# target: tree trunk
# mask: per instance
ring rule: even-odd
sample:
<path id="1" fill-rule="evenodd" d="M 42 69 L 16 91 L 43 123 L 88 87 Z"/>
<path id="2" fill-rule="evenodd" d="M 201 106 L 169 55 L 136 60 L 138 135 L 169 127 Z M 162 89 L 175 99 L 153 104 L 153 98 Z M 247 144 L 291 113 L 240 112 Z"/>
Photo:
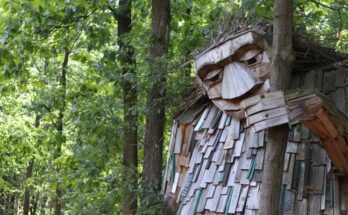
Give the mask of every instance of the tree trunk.
<path id="1" fill-rule="evenodd" d="M 122 66 L 123 81 L 122 85 L 123 91 L 124 118 L 123 129 L 123 164 L 125 168 L 124 175 L 124 179 L 125 183 L 130 184 L 132 189 L 130 190 L 125 190 L 126 195 L 124 199 L 122 213 L 126 215 L 131 214 L 135 214 L 137 209 L 136 189 L 138 180 L 137 173 L 138 162 L 137 145 L 137 130 L 138 122 L 137 99 L 136 81 L 134 51 L 133 47 L 129 43 L 125 42 L 125 37 L 129 37 L 131 30 L 132 17 L 131 16 L 131 0 L 120 0 L 119 5 L 118 12 L 113 11 L 114 16 L 118 24 L 118 43 L 120 50 L 119 61 Z"/>
<path id="2" fill-rule="evenodd" d="M 61 138 L 61 140 L 63 140 L 63 125 L 64 113 L 66 105 L 66 99 L 67 81 L 66 76 L 68 63 L 70 52 L 66 47 L 64 50 L 64 58 L 63 62 L 62 67 L 60 82 L 61 89 L 62 103 L 58 105 L 60 105 L 58 118 L 57 123 L 57 131 Z M 55 215 L 61 215 L 62 205 L 61 199 L 63 194 L 59 182 L 57 182 L 56 192 L 55 205 Z M 62 142 L 57 143 L 57 156 L 58 158 L 61 154 L 61 149 L 63 142 L 64 141 L 60 141 Z M 57 173 L 61 172 L 60 171 L 60 166 L 57 166 Z"/>
<path id="3" fill-rule="evenodd" d="M 30 203 L 30 188 L 27 187 L 25 191 L 24 197 L 23 210 L 23 215 L 29 215 Z M 26 178 L 27 180 L 31 178 L 32 176 L 34 160 L 34 158 L 32 158 L 29 162 L 28 166 L 27 167 L 26 174 Z"/>
<path id="4" fill-rule="evenodd" d="M 154 183 L 156 192 L 160 189 L 161 173 L 162 168 L 163 138 L 165 118 L 165 93 L 166 71 L 166 67 L 163 58 L 168 53 L 170 26 L 170 0 L 152 0 L 152 45 L 150 51 L 150 75 L 151 85 L 148 92 L 147 105 L 146 126 L 144 144 L 144 165 L 143 174 L 145 182 Z"/>
<path id="5" fill-rule="evenodd" d="M 288 136 L 288 125 L 280 125 L 267 130 L 267 145 L 265 154 L 265 158 L 259 202 L 260 204 L 259 214 L 266 215 L 277 215 L 279 212 L 279 204 L 281 188 L 283 168 L 284 158 Z M 272 90 L 283 90 L 289 88 L 291 73 L 291 65 L 293 60 L 292 47 L 292 0 L 274 0 L 274 11 L 275 11 L 273 31 L 273 51 L 272 70 L 270 80 Z"/>
<path id="6" fill-rule="evenodd" d="M 23 215 L 29 215 L 30 205 L 30 188 L 27 187 L 25 190 L 23 206 Z M 26 180 L 30 179 L 32 176 L 34 161 L 35 160 L 34 157 L 29 161 L 26 172 Z M 40 115 L 36 115 L 35 122 L 35 128 L 38 128 L 40 124 Z"/>

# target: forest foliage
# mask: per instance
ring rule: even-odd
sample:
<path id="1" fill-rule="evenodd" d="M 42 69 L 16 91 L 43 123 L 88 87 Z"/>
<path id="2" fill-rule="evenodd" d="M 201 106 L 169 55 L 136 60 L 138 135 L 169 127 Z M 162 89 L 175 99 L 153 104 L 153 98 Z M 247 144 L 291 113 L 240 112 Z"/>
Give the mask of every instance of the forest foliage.
<path id="1" fill-rule="evenodd" d="M 21 214 L 23 210 L 23 199 L 26 191 L 30 189 L 32 214 L 51 214 L 53 210 L 57 186 L 62 190 L 63 211 L 68 214 L 120 214 L 124 192 L 133 188 L 122 180 L 122 134 L 123 118 L 122 79 L 132 81 L 138 93 L 138 103 L 135 111 L 139 113 L 138 126 L 139 174 L 142 170 L 147 91 L 155 77 L 150 76 L 148 55 L 151 42 L 151 1 L 132 0 L 132 32 L 122 39 L 134 47 L 136 64 L 130 66 L 134 68 L 137 76 L 124 74 L 120 72 L 124 66 L 119 61 L 120 51 L 117 45 L 117 21 L 113 18 L 112 10 L 118 11 L 118 0 L 0 0 L 0 214 Z M 166 128 L 164 138 L 166 143 L 170 135 L 171 120 L 182 104 L 184 93 L 191 84 L 195 75 L 193 67 L 191 53 L 208 43 L 210 39 L 215 36 L 220 25 L 238 11 L 242 11 L 246 15 L 272 20 L 272 1 L 241 0 L 237 1 L 225 0 L 171 0 L 171 18 L 170 45 L 168 54 L 159 60 L 167 64 L 166 101 Z M 348 6 L 344 0 L 294 0 L 295 31 L 299 34 L 344 53 L 348 53 Z M 153 200 L 159 201 L 160 197 L 155 194 L 147 192 L 146 186 L 139 186 L 136 191 L 143 206 L 139 210 L 139 214 L 153 214 L 159 211 L 160 205 L 152 204 Z M 62 71 L 67 51 L 69 52 L 66 68 L 66 86 L 62 85 Z M 28 168 L 32 162 L 32 176 L 28 176 Z M 59 127 L 61 121 L 64 129 L 60 132 Z"/>

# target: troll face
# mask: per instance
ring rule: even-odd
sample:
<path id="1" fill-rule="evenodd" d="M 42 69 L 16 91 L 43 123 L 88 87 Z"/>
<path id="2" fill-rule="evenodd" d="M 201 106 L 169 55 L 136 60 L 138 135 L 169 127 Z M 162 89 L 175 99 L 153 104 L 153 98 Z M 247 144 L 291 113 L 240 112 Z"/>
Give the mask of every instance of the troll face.
<path id="1" fill-rule="evenodd" d="M 240 34 L 230 36 L 214 46 L 209 48 L 195 58 L 196 68 L 198 76 L 208 96 L 218 108 L 240 119 L 244 117 L 244 113 L 241 111 L 240 102 L 245 99 L 256 94 L 263 94 L 269 91 L 269 86 L 270 60 L 266 51 L 268 45 L 263 35 L 254 31 L 247 31 Z"/>

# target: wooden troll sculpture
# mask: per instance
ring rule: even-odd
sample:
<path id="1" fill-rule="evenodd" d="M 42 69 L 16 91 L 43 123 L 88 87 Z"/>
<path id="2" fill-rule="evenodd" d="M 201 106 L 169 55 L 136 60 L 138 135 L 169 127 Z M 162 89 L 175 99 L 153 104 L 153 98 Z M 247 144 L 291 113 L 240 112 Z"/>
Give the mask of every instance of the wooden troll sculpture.
<path id="1" fill-rule="evenodd" d="M 210 102 L 193 104 L 174 121 L 169 144 L 169 153 L 162 188 L 166 199 L 173 211 L 181 215 L 194 214 L 258 214 L 258 200 L 262 179 L 264 155 L 267 144 L 265 140 L 265 128 L 287 123 L 291 127 L 284 161 L 283 180 L 279 207 L 281 214 L 340 214 L 348 209 L 348 193 L 345 192 L 348 182 L 344 175 L 348 173 L 347 117 L 342 113 L 324 96 L 315 90 L 300 90 L 289 92 L 270 92 L 269 78 L 270 74 L 270 48 L 265 38 L 265 33 L 256 29 L 250 29 L 241 33 L 227 36 L 195 57 L 195 63 L 197 74 L 208 97 Z"/>

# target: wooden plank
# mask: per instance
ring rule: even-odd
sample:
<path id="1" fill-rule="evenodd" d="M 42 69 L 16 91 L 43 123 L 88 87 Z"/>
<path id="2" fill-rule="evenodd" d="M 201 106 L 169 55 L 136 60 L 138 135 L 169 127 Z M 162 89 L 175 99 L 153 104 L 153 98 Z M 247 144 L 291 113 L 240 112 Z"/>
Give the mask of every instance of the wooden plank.
<path id="1" fill-rule="evenodd" d="M 319 144 L 320 143 L 313 143 L 312 145 L 311 154 L 312 152 L 311 158 L 312 156 L 311 160 L 314 166 L 315 165 L 326 165 L 328 161 L 326 153 L 321 147 Z"/>
<path id="2" fill-rule="evenodd" d="M 258 122 L 270 119 L 280 116 L 285 115 L 289 114 L 288 113 L 287 109 L 284 107 L 280 107 L 278 108 L 272 109 L 260 112 L 253 115 L 249 115 L 247 118 L 247 126 L 253 125 L 254 124 Z"/>
<path id="3" fill-rule="evenodd" d="M 173 185 L 171 191 L 172 193 L 176 193 L 177 188 L 179 179 L 180 173 L 176 172 L 175 175 L 175 177 Z"/>
<path id="4" fill-rule="evenodd" d="M 224 112 L 223 113 L 220 120 L 218 127 L 220 129 L 224 129 L 227 118 L 228 115 Z"/>
<path id="5" fill-rule="evenodd" d="M 232 118 L 230 130 L 229 135 L 229 137 L 236 140 L 237 139 L 239 139 L 240 133 L 240 128 L 241 124 L 239 120 L 235 118 Z"/>
<path id="6" fill-rule="evenodd" d="M 288 171 L 289 164 L 290 158 L 290 153 L 285 153 L 284 162 L 283 172 L 284 170 L 285 172 Z"/>
<path id="7" fill-rule="evenodd" d="M 240 159 L 236 160 L 235 164 L 234 162 L 233 165 L 232 170 L 230 172 L 227 184 L 227 186 L 231 187 L 235 185 L 234 180 L 235 180 L 235 176 L 236 176 L 240 160 L 238 160 Z"/>
<path id="8" fill-rule="evenodd" d="M 219 110 L 216 106 L 212 105 L 208 114 L 201 128 L 207 129 L 205 128 L 210 128 L 211 123 L 214 119 L 216 115 L 219 111 Z"/>
<path id="9" fill-rule="evenodd" d="M 295 199 L 295 195 L 294 192 L 284 189 L 284 207 L 283 214 L 287 214 L 291 215 L 294 214 Z"/>
<path id="10" fill-rule="evenodd" d="M 286 152 L 289 153 L 297 153 L 297 148 L 298 144 L 293 142 L 288 142 L 287 145 Z"/>
<path id="11" fill-rule="evenodd" d="M 212 183 L 215 175 L 217 171 L 217 166 L 214 164 L 212 164 L 208 170 L 209 171 L 205 171 L 202 181 L 200 188 L 201 187 L 206 187 L 207 185 L 207 183 Z"/>
<path id="12" fill-rule="evenodd" d="M 249 146 L 249 147 L 254 148 L 258 148 L 259 138 L 259 134 L 254 132 L 250 129 L 245 132 L 246 133 L 245 142 L 248 142 Z"/>
<path id="13" fill-rule="evenodd" d="M 243 109 L 247 109 L 247 108 L 257 104 L 260 102 L 261 102 L 261 97 L 260 95 L 256 95 L 254 96 L 253 96 L 241 101 L 240 103 L 240 107 Z"/>
<path id="14" fill-rule="evenodd" d="M 208 188 L 207 198 L 213 198 L 216 187 L 217 186 L 212 185 L 214 184 L 209 184 L 207 190 Z"/>
<path id="15" fill-rule="evenodd" d="M 202 113 L 199 120 L 194 129 L 194 131 L 199 131 L 200 127 L 201 128 L 206 117 L 209 112 L 210 108 L 210 106 L 206 108 L 205 109 L 203 113 Z"/>
<path id="16" fill-rule="evenodd" d="M 243 211 L 245 207 L 247 197 L 249 189 L 249 187 L 247 184 L 245 187 L 244 185 L 241 189 L 240 195 L 236 209 L 236 212 L 243 212 Z"/>
<path id="17" fill-rule="evenodd" d="M 303 124 L 307 127 L 314 133 L 322 139 L 325 139 L 329 138 L 328 131 L 327 133 L 326 129 L 318 119 L 313 120 L 303 121 Z"/>
<path id="18" fill-rule="evenodd" d="M 289 119 L 287 115 L 284 115 L 280 116 L 266 120 L 262 121 L 257 123 L 252 126 L 254 130 L 255 131 L 257 132 L 265 129 L 268 128 L 278 125 L 284 124 L 289 122 Z"/>
<path id="19" fill-rule="evenodd" d="M 295 159 L 295 161 L 293 173 L 292 178 L 291 189 L 293 190 L 297 190 L 299 182 L 300 165 L 301 161 Z"/>
<path id="20" fill-rule="evenodd" d="M 256 164 L 255 169 L 258 170 L 262 170 L 263 166 L 264 159 L 265 149 L 262 148 L 257 150 L 256 160 Z"/>
<path id="21" fill-rule="evenodd" d="M 321 204 L 320 208 L 321 210 L 325 210 L 326 208 L 326 198 L 327 182 L 327 177 L 325 173 L 325 175 L 323 185 L 323 194 L 321 196 Z"/>
<path id="22" fill-rule="evenodd" d="M 168 150 L 169 153 L 172 153 L 175 145 L 175 139 L 178 126 L 178 122 L 174 121 L 173 120 L 173 124 L 170 138 Z M 168 156 L 167 161 L 168 164 L 168 160 L 170 156 Z"/>
<path id="23" fill-rule="evenodd" d="M 339 135 L 337 128 L 335 126 L 329 118 L 323 109 L 320 109 L 316 114 L 329 133 L 331 137 L 335 138 L 336 137 Z"/>
<path id="24" fill-rule="evenodd" d="M 231 135 L 232 131 L 231 130 L 233 129 L 232 126 L 227 126 L 229 127 L 225 127 L 228 129 L 228 133 L 224 147 L 224 149 L 229 149 L 233 148 L 235 141 L 232 137 L 232 133 Z"/>
<path id="25" fill-rule="evenodd" d="M 298 215 L 303 214 L 308 214 L 308 199 L 305 198 L 301 201 L 296 201 L 295 207 L 294 210 L 294 214 Z"/>
<path id="26" fill-rule="evenodd" d="M 240 184 L 244 185 L 248 185 L 250 184 L 250 180 L 248 178 L 248 171 L 246 170 L 242 170 L 241 178 L 240 183 Z"/>
<path id="27" fill-rule="evenodd" d="M 192 136 L 193 128 L 191 125 L 186 125 L 184 128 L 183 144 L 182 147 L 182 155 L 187 157 L 189 154 L 190 143 L 191 143 L 190 141 Z"/>
<path id="28" fill-rule="evenodd" d="M 177 129 L 175 140 L 174 152 L 172 153 L 176 154 L 180 154 L 181 153 L 181 149 L 183 140 L 183 135 L 185 126 L 181 125 L 179 125 Z"/>
<path id="29" fill-rule="evenodd" d="M 258 141 L 259 139 L 258 144 L 259 147 L 263 147 L 264 146 L 265 138 L 264 140 L 265 136 L 265 131 L 263 130 L 256 133 L 258 133 L 259 134 Z"/>
<path id="30" fill-rule="evenodd" d="M 338 147 L 336 143 L 331 140 L 326 140 L 323 142 L 323 146 L 324 148 L 327 152 L 331 160 L 333 161 L 337 168 L 338 168 L 346 173 L 348 173 L 348 168 L 347 164 L 348 164 L 347 160 L 340 149 Z"/>
<path id="31" fill-rule="evenodd" d="M 233 157 L 240 157 L 241 154 L 244 141 L 245 133 L 241 133 L 240 136 L 240 137 L 235 143 L 235 147 L 233 153 Z"/>
<path id="32" fill-rule="evenodd" d="M 196 212 L 199 213 L 203 212 L 204 211 L 207 199 L 207 195 L 208 191 L 207 189 L 203 189 L 200 197 L 198 201 L 198 206 Z"/>
<path id="33" fill-rule="evenodd" d="M 291 154 L 290 156 L 289 167 L 287 177 L 286 183 L 287 185 L 287 189 L 291 189 L 292 183 L 292 179 L 293 173 L 295 162 L 295 154 Z"/>
<path id="34" fill-rule="evenodd" d="M 217 207 L 216 212 L 220 213 L 224 212 L 225 207 L 227 202 L 228 197 L 227 193 L 226 195 L 220 195 L 220 197 Z"/>
<path id="35" fill-rule="evenodd" d="M 312 194 L 316 195 L 318 194 L 322 194 L 323 192 L 324 178 L 326 177 L 325 166 L 311 166 L 310 169 L 310 174 L 309 181 L 310 179 L 309 185 L 309 189 L 310 189 Z"/>
<path id="36" fill-rule="evenodd" d="M 315 93 L 317 92 L 313 89 L 297 89 L 295 90 L 285 91 L 284 95 L 285 95 L 286 100 L 291 103 L 291 102 L 295 102 L 299 100 L 302 100 L 308 98 L 307 96 Z"/>
<path id="37" fill-rule="evenodd" d="M 299 165 L 298 181 L 297 192 L 297 200 L 299 200 L 303 201 L 303 194 L 306 188 L 307 190 L 307 187 L 305 187 L 305 162 L 303 161 L 298 161 L 300 162 Z"/>
<path id="38" fill-rule="evenodd" d="M 239 199 L 241 190 L 241 185 L 239 184 L 235 184 L 233 188 L 232 198 L 231 201 L 228 211 L 228 213 L 235 213 Z"/>
<path id="39" fill-rule="evenodd" d="M 254 187 L 250 187 L 249 190 L 248 197 L 246 203 L 246 209 L 256 210 L 259 209 L 258 201 L 259 193 L 259 184 L 256 184 L 258 185 Z"/>
<path id="40" fill-rule="evenodd" d="M 340 211 L 339 208 L 340 210 L 339 201 L 339 188 L 340 190 L 339 185 L 338 176 L 335 174 L 333 174 L 333 178 L 334 192 L 334 215 L 340 215 Z"/>
<path id="41" fill-rule="evenodd" d="M 249 116 L 261 111 L 267 110 L 280 107 L 285 106 L 285 103 L 284 98 L 277 98 L 279 99 L 269 100 L 264 100 L 257 104 L 253 106 L 248 109 L 246 109 L 246 115 Z"/>
<path id="42" fill-rule="evenodd" d="M 214 118 L 211 122 L 209 126 L 209 128 L 214 129 L 214 130 L 217 129 L 221 118 L 223 114 L 224 113 L 220 110 L 218 110 L 218 111 Z"/>
<path id="43" fill-rule="evenodd" d="M 224 142 L 222 143 L 226 142 L 228 135 L 228 131 L 229 131 L 228 127 L 225 127 L 223 130 L 223 131 L 219 140 L 219 142 Z"/>

